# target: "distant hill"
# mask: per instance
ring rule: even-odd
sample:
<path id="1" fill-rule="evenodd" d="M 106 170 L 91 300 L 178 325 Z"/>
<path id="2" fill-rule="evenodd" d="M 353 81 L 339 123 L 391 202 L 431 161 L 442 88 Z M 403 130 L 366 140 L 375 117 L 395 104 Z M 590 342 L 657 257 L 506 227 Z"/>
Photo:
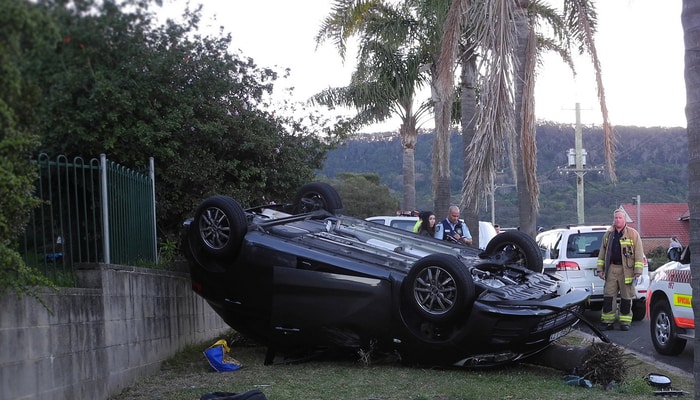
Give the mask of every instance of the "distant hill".
<path id="1" fill-rule="evenodd" d="M 687 202 L 688 190 L 687 153 L 687 137 L 685 128 L 641 127 L 616 127 L 616 162 L 617 184 L 611 184 L 606 173 L 588 172 L 584 176 L 585 223 L 610 223 L 612 211 L 622 203 L 628 203 L 639 194 L 642 203 Z M 567 163 L 567 150 L 574 147 L 574 127 L 570 125 L 542 124 L 537 127 L 538 166 L 537 173 L 541 191 L 538 225 L 548 227 L 577 222 L 576 199 L 576 174 L 562 171 Z M 332 178 L 340 172 L 363 173 L 372 172 L 380 175 L 383 183 L 390 187 L 398 199 L 402 199 L 402 153 L 400 137 L 389 134 L 363 135 L 330 152 L 320 175 Z M 417 203 L 419 209 L 432 209 L 431 169 L 432 133 L 419 135 L 415 156 Z M 496 222 L 506 227 L 517 226 L 517 196 L 507 161 L 503 159 L 503 174 L 499 174 L 496 184 L 505 185 L 496 189 L 495 202 Z M 587 167 L 604 166 L 602 127 L 583 127 L 582 132 L 583 146 L 587 153 Z M 459 203 L 463 168 L 461 135 L 452 133 L 451 175 L 453 202 Z M 481 213 L 482 220 L 491 220 L 490 205 L 485 204 Z"/>

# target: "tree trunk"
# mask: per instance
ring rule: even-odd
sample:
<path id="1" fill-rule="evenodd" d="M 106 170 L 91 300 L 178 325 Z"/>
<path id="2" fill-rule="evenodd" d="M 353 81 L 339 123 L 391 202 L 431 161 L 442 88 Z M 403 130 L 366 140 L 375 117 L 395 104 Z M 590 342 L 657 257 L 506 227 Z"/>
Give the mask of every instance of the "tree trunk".
<path id="1" fill-rule="evenodd" d="M 452 203 L 451 195 L 450 176 L 450 136 L 451 106 L 454 93 L 453 80 L 453 76 L 446 76 L 441 78 L 450 80 L 449 84 L 442 83 L 436 80 L 431 83 L 431 95 L 434 105 L 435 132 L 432 155 L 432 177 L 434 188 L 434 202 L 436 214 L 447 213 L 449 207 Z M 437 77 L 438 66 L 434 65 L 431 69 L 433 70 L 432 76 Z"/>
<path id="2" fill-rule="evenodd" d="M 627 380 L 630 364 L 635 358 L 626 352 L 624 348 L 612 343 L 594 342 L 587 346 L 567 346 L 556 343 L 551 345 L 541 352 L 525 360 L 531 364 L 544 366 L 559 370 L 568 375 L 573 375 L 589 380 L 592 385 L 599 385 L 606 389 L 610 388 L 614 384 L 622 383 Z"/>
<path id="3" fill-rule="evenodd" d="M 436 214 L 447 213 L 449 207 L 452 203 L 451 198 L 450 175 L 449 161 L 450 155 L 450 138 L 449 131 L 450 107 L 444 102 L 434 103 L 435 119 L 435 132 L 432 157 L 432 176 L 434 192 L 434 202 Z M 432 99 L 436 99 L 435 95 Z"/>
<path id="4" fill-rule="evenodd" d="M 415 123 L 404 122 L 400 128 L 403 151 L 403 163 L 402 167 L 403 181 L 403 210 L 416 210 L 415 170 L 415 148 L 417 141 L 417 133 Z"/>
<path id="5" fill-rule="evenodd" d="M 584 362 L 589 350 L 589 346 L 568 346 L 555 343 L 526 361 L 531 364 L 549 367 L 567 373 L 573 373 L 575 370 L 580 369 Z"/>
<path id="6" fill-rule="evenodd" d="M 479 247 L 479 210 L 473 205 L 479 203 L 474 199 L 465 199 L 465 185 L 470 185 L 466 180 L 467 172 L 473 159 L 468 152 L 468 148 L 474 137 L 476 132 L 476 89 L 477 85 L 476 62 L 476 57 L 473 50 L 463 51 L 462 50 L 460 86 L 461 90 L 460 102 L 461 116 L 463 166 L 462 195 L 460 206 L 463 211 L 469 229 L 473 238 L 473 243 L 475 247 Z"/>
<path id="7" fill-rule="evenodd" d="M 527 70 L 535 65 L 529 61 L 531 46 L 535 44 L 530 42 L 530 26 L 526 3 L 524 8 L 518 7 L 516 11 L 516 24 L 517 44 L 516 53 L 518 61 L 516 68 L 515 91 L 515 132 L 513 140 L 510 146 L 510 153 L 515 174 L 515 181 L 518 195 L 519 223 L 520 230 L 534 238 L 536 234 L 537 198 L 536 179 L 528 178 L 528 174 L 533 175 L 537 171 L 531 170 L 536 164 L 536 152 L 528 144 L 533 142 L 534 130 L 528 118 L 532 118 L 527 110 L 534 109 L 534 98 L 526 84 L 532 72 Z"/>
<path id="8" fill-rule="evenodd" d="M 412 147 L 408 147 L 404 146 L 403 151 L 403 164 L 402 168 L 403 172 L 403 210 L 415 210 L 416 208 L 415 171 L 415 159 L 414 154 L 416 150 Z"/>
<path id="9" fill-rule="evenodd" d="M 683 0 L 683 5 L 681 18 L 684 30 L 685 54 L 686 111 L 688 143 L 688 175 L 690 226 L 690 248 L 695 249 L 700 249 L 700 224 L 698 223 L 700 215 L 700 1 L 694 0 Z M 693 293 L 692 304 L 694 313 L 695 325 L 700 326 L 700 267 L 700 257 L 695 256 L 691 261 L 691 282 Z M 695 342 L 694 351 L 694 379 L 696 388 L 700 388 L 700 345 Z M 700 399 L 700 389 L 695 390 L 695 399 Z"/>

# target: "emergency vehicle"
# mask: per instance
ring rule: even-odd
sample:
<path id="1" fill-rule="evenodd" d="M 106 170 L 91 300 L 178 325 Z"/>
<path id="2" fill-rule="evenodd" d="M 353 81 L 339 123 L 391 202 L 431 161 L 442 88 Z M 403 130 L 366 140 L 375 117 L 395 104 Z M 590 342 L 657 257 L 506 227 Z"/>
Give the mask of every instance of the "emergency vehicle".
<path id="1" fill-rule="evenodd" d="M 694 315 L 691 302 L 692 298 L 691 277 L 690 264 L 688 259 L 686 263 L 675 261 L 668 262 L 654 271 L 649 288 L 647 299 L 647 308 L 650 321 L 650 331 L 653 344 L 657 352 L 664 355 L 678 355 L 683 351 L 688 340 L 694 339 Z"/>

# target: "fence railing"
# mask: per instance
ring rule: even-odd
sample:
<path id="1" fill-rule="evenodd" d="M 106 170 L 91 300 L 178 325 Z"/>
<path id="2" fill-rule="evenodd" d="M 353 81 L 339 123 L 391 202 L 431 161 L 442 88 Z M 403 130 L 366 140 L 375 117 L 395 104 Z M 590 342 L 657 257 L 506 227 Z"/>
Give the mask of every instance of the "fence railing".
<path id="1" fill-rule="evenodd" d="M 42 201 L 41 205 L 32 211 L 31 217 L 23 238 L 20 243 L 20 250 L 27 264 L 40 269 L 49 276 L 72 271 L 76 263 L 109 263 L 131 265 L 138 261 L 157 262 L 154 166 L 152 157 L 146 169 L 147 173 L 134 171 L 107 160 L 105 155 L 86 161 L 79 157 L 69 160 L 64 156 L 58 156 L 52 161 L 48 155 L 41 153 L 35 161 L 39 171 L 36 194 Z"/>

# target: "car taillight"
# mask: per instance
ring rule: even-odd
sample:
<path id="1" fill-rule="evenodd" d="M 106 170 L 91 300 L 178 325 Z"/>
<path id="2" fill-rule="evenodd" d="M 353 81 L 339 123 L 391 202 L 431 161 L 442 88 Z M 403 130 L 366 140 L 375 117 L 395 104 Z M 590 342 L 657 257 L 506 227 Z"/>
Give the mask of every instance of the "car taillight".
<path id="1" fill-rule="evenodd" d="M 558 271 L 576 271 L 580 270 L 580 268 L 578 264 L 574 262 L 568 261 L 562 261 L 558 263 L 557 262 L 556 269 Z"/>

